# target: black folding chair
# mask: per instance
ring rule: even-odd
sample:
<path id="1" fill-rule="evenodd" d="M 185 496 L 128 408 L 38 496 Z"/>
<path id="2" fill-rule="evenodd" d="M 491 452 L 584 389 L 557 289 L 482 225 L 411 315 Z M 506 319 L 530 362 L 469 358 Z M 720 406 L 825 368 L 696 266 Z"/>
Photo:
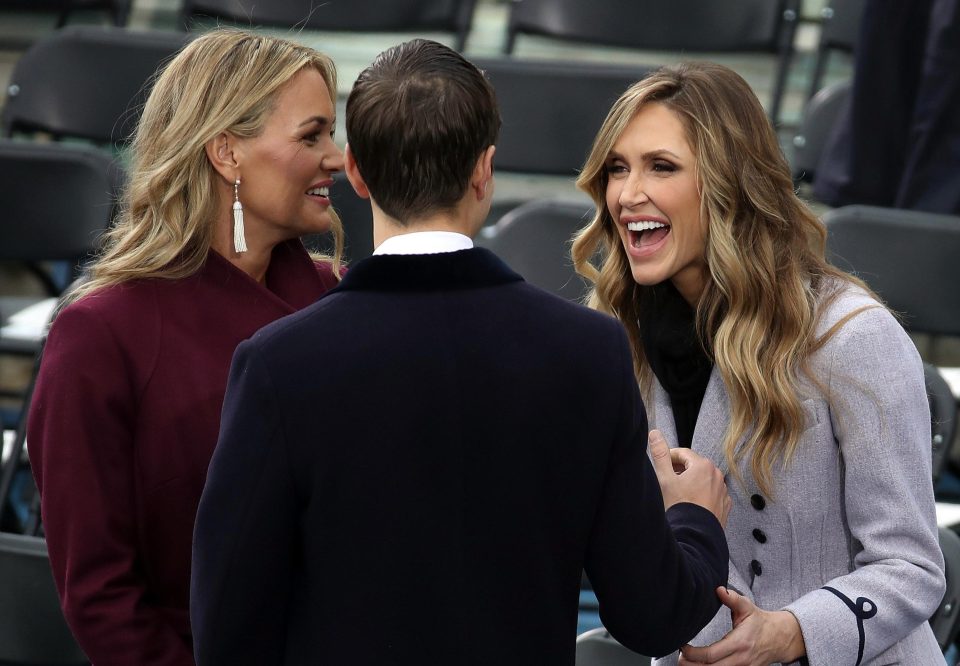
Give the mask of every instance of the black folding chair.
<path id="1" fill-rule="evenodd" d="M 594 209 L 592 204 L 567 203 L 548 200 L 530 201 L 508 213 L 493 226 L 483 229 L 477 239 L 477 244 L 494 252 L 529 282 L 574 302 L 582 302 L 589 288 L 589 283 L 575 272 L 570 254 L 570 245 L 573 235 L 589 221 Z"/>
<path id="2" fill-rule="evenodd" d="M 17 133 L 46 132 L 57 138 L 68 137 L 86 139 L 105 146 L 126 144 L 132 135 L 156 71 L 188 41 L 187 35 L 174 32 L 133 31 L 125 29 L 78 25 L 55 32 L 33 44 L 17 62 L 9 82 L 7 99 L 0 121 L 4 136 L 10 137 Z"/>
<path id="3" fill-rule="evenodd" d="M 74 12 L 80 10 L 102 10 L 108 13 L 114 25 L 119 27 L 127 24 L 131 8 L 132 0 L 0 0 L 0 12 L 7 10 L 57 13 L 56 29 L 65 26 Z"/>
<path id="4" fill-rule="evenodd" d="M 946 579 L 946 592 L 937 610 L 929 620 L 934 633 L 940 646 L 944 651 L 955 642 L 960 629 L 960 611 L 957 606 L 960 602 L 960 537 L 953 531 L 944 527 L 939 527 L 939 543 L 944 556 Z"/>
<path id="5" fill-rule="evenodd" d="M 496 170 L 575 176 L 584 163 L 595 136 L 614 101 L 630 86 L 652 71 L 651 67 L 510 58 L 474 58 L 473 63 L 485 73 L 495 89 L 503 122 L 495 156 Z"/>
<path id="6" fill-rule="evenodd" d="M 577 638 L 575 666 L 648 666 L 651 662 L 650 657 L 641 655 L 630 650 L 615 640 L 605 628 L 601 627 L 581 633 Z"/>
<path id="7" fill-rule="evenodd" d="M 735 2 L 720 0 L 673 0 L 666 2 L 651 0 L 632 0 L 628 2 L 584 2 L 580 0 L 525 0 L 511 3 L 508 32 L 505 48 L 507 53 L 513 53 L 518 35 L 532 34 L 595 44 L 619 46 L 642 50 L 693 53 L 727 52 L 766 53 L 776 56 L 773 92 L 768 111 L 772 121 L 778 119 L 793 51 L 793 43 L 799 11 L 799 0 L 739 0 Z"/>
<path id="8" fill-rule="evenodd" d="M 954 440 L 956 431 L 957 403 L 949 385 L 937 368 L 933 364 L 925 363 L 924 368 L 925 381 L 931 413 L 932 465 L 933 480 L 935 484 L 940 476 L 946 461 L 946 455 L 950 446 Z"/>
<path id="9" fill-rule="evenodd" d="M 649 73 L 651 67 L 499 57 L 473 59 L 474 64 L 484 71 L 495 89 L 503 122 L 494 160 L 495 171 L 569 177 L 571 185 L 588 155 L 596 134 L 614 101 L 631 85 Z M 508 212 L 529 199 L 513 200 L 495 199 L 489 218 L 491 224 Z"/>
<path id="10" fill-rule="evenodd" d="M 372 211 L 369 200 L 363 199 L 358 196 L 343 173 L 336 173 L 333 178 L 334 182 L 330 189 L 330 198 L 344 228 L 345 238 L 344 257 L 347 262 L 355 262 L 370 256 L 373 251 Z M 304 242 L 308 249 L 329 254 L 333 252 L 333 242 L 331 234 L 318 234 L 304 238 Z"/>
<path id="11" fill-rule="evenodd" d="M 182 11 L 182 23 L 189 28 L 198 18 L 211 18 L 220 21 L 224 20 L 243 25 L 288 28 L 301 28 L 324 31 L 379 32 L 449 32 L 455 36 L 455 48 L 463 52 L 470 29 L 476 0 L 366 0 L 362 3 L 351 0 L 330 0 L 320 3 L 303 0 L 185 0 Z"/>
<path id="12" fill-rule="evenodd" d="M 793 139 L 794 151 L 792 163 L 792 171 L 795 182 L 805 182 L 812 183 L 815 179 L 818 166 L 825 147 L 841 115 L 841 111 L 849 99 L 852 85 L 850 80 L 835 83 L 820 90 L 805 104 L 798 133 Z"/>
<path id="13" fill-rule="evenodd" d="M 44 538 L 6 533 L 0 533 L 0 600 L 0 665 L 14 665 L 80 666 L 90 664 L 76 643 L 63 617 L 53 579 Z"/>
<path id="14" fill-rule="evenodd" d="M 0 212 L 4 219 L 0 227 L 0 261 L 25 267 L 27 275 L 33 275 L 50 298 L 58 297 L 86 260 L 96 249 L 101 236 L 111 223 L 122 178 L 122 171 L 107 153 L 89 146 L 0 139 Z M 43 298 L 23 296 L 22 292 L 0 293 L 0 355 L 34 356 L 39 348 L 39 333 L 28 326 L 13 325 L 25 307 L 38 304 Z M 4 397 L 21 399 L 21 391 L 8 389 L 0 392 Z M 16 427 L 17 412 L 12 412 L 5 427 Z M 58 275 L 56 268 L 64 268 L 63 275 Z"/>
<path id="15" fill-rule="evenodd" d="M 858 205 L 838 208 L 828 212 L 822 217 L 828 231 L 827 247 L 829 258 L 838 267 L 856 274 L 878 293 L 891 308 L 903 316 L 903 323 L 909 331 L 937 335 L 960 336 L 960 217 L 907 210 Z"/>
<path id="16" fill-rule="evenodd" d="M 856 45 L 866 0 L 830 0 L 821 11 L 821 32 L 808 95 L 809 100 L 820 90 L 823 78 L 831 52 L 838 51 L 853 55 Z"/>

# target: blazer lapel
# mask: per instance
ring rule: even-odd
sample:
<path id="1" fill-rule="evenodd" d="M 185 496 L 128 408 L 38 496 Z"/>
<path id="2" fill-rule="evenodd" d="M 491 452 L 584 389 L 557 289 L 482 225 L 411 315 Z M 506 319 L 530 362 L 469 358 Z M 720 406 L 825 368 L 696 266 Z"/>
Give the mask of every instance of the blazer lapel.
<path id="1" fill-rule="evenodd" d="M 693 435 L 691 449 L 713 461 L 725 476 L 729 471 L 723 448 L 723 441 L 729 422 L 729 400 L 722 379 L 716 367 L 714 365 L 704 396 Z"/>
<path id="2" fill-rule="evenodd" d="M 729 421 L 729 401 L 722 380 L 715 366 L 711 373 L 699 413 L 692 440 L 692 450 L 712 460 L 725 476 L 729 471 L 722 443 Z M 676 428 L 669 397 L 655 377 L 653 383 L 652 399 L 648 407 L 648 416 L 652 428 L 659 429 L 672 447 L 677 443 Z"/>
<path id="3" fill-rule="evenodd" d="M 668 394 L 656 378 L 653 377 L 653 395 L 647 406 L 650 428 L 660 430 L 671 449 L 677 445 L 676 427 Z"/>

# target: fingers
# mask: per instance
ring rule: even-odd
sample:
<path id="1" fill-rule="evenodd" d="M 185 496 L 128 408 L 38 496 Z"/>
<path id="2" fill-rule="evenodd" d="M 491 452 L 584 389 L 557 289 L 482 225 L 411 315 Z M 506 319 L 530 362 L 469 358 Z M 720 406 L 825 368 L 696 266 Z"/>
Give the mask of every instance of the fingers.
<path id="1" fill-rule="evenodd" d="M 731 589 L 722 586 L 717 588 L 716 592 L 719 599 L 723 605 L 730 609 L 733 626 L 736 627 L 747 617 L 754 613 L 758 609 L 750 599 L 742 595 Z"/>
<path id="2" fill-rule="evenodd" d="M 733 653 L 727 646 L 727 636 L 719 641 L 710 645 L 699 647 L 687 645 L 682 648 L 679 660 L 679 666 L 699 666 L 709 664 L 716 664 Z"/>
<path id="3" fill-rule="evenodd" d="M 673 465 L 676 470 L 681 471 L 688 469 L 692 463 L 705 458 L 687 448 L 676 448 L 670 450 L 671 460 Z"/>
<path id="4" fill-rule="evenodd" d="M 662 485 L 664 480 L 675 474 L 671 457 L 670 449 L 668 447 L 666 442 L 659 430 L 651 430 L 648 437 L 648 446 L 655 472 Z"/>
<path id="5" fill-rule="evenodd" d="M 716 590 L 717 595 L 722 604 L 735 611 L 743 608 L 744 603 L 750 604 L 749 600 L 735 591 L 724 586 L 720 586 Z"/>

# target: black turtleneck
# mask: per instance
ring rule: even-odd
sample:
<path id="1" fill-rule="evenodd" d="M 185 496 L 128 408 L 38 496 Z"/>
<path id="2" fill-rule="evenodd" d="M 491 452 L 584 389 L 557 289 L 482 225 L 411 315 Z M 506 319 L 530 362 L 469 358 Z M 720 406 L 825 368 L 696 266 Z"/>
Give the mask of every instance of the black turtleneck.
<path id="1" fill-rule="evenodd" d="M 668 280 L 644 291 L 638 322 L 645 356 L 654 374 L 669 396 L 676 427 L 679 446 L 690 447 L 701 405 L 712 369 L 712 362 L 705 352 L 696 334 L 695 311 Z"/>

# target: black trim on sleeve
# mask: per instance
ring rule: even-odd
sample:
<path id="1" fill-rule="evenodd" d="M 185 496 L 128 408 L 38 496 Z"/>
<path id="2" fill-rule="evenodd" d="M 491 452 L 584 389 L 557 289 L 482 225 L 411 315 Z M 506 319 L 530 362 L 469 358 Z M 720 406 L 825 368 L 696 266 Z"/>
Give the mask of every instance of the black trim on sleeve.
<path id="1" fill-rule="evenodd" d="M 876 604 L 871 600 L 865 597 L 858 597 L 855 602 L 851 601 L 846 595 L 831 587 L 825 585 L 822 589 L 829 591 L 838 597 L 847 605 L 857 618 L 859 637 L 858 657 L 856 662 L 856 666 L 860 665 L 863 656 L 865 640 L 863 621 L 873 617 L 877 612 Z"/>

